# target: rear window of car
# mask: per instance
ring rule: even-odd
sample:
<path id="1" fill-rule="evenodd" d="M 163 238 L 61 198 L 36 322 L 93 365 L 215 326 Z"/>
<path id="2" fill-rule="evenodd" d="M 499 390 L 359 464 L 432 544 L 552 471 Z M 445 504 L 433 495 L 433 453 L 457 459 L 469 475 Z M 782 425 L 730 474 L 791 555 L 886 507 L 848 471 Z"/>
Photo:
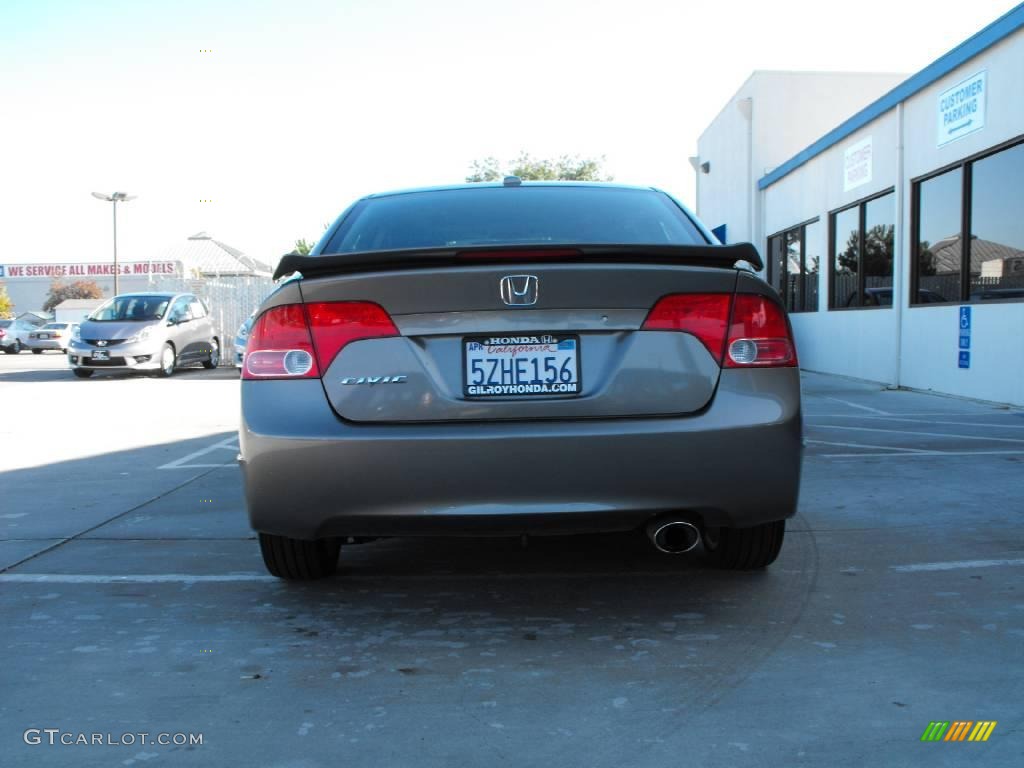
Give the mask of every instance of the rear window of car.
<path id="1" fill-rule="evenodd" d="M 659 191 L 616 187 L 523 186 L 519 187 L 491 187 L 413 192 L 362 200 L 354 206 L 321 252 L 325 254 L 361 251 L 510 244 L 542 245 L 551 244 L 593 244 L 670 245 L 703 244 L 707 242 L 691 219 L 671 198 Z"/>
<path id="2" fill-rule="evenodd" d="M 44 330 L 49 329 L 65 329 L 68 325 L 65 323 L 49 323 L 44 325 L 42 329 Z"/>
<path id="3" fill-rule="evenodd" d="M 13 321 L 9 320 L 0 320 L 0 328 L 7 328 L 11 326 Z"/>

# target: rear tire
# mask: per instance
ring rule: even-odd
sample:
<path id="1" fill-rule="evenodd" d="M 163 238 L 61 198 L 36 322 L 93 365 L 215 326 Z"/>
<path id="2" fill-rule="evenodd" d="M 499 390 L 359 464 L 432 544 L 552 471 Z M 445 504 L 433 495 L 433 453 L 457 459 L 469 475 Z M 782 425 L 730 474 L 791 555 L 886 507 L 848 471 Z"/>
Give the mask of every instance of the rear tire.
<path id="1" fill-rule="evenodd" d="M 747 528 L 722 528 L 705 531 L 704 540 L 706 559 L 715 566 L 729 570 L 751 570 L 764 568 L 774 562 L 780 553 L 785 533 L 785 521 L 781 520 Z"/>
<path id="2" fill-rule="evenodd" d="M 202 362 L 203 367 L 207 369 L 216 369 L 218 366 L 220 361 L 219 342 L 214 338 L 211 342 L 211 350 L 208 359 Z"/>
<path id="3" fill-rule="evenodd" d="M 93 375 L 94 371 L 86 369 L 78 368 L 72 368 L 73 375 L 79 378 L 88 378 Z"/>
<path id="4" fill-rule="evenodd" d="M 4 347 L 3 350 L 4 353 L 9 355 L 12 354 L 16 354 L 20 351 L 16 345 L 11 345 L 13 346 Z"/>
<path id="5" fill-rule="evenodd" d="M 43 350 L 41 349 L 32 349 L 32 354 L 42 354 Z"/>
<path id="6" fill-rule="evenodd" d="M 333 574 L 336 570 L 340 548 L 340 539 L 299 540 L 271 534 L 259 533 L 259 539 L 261 551 L 266 568 L 274 576 L 289 580 L 310 580 L 324 578 Z"/>

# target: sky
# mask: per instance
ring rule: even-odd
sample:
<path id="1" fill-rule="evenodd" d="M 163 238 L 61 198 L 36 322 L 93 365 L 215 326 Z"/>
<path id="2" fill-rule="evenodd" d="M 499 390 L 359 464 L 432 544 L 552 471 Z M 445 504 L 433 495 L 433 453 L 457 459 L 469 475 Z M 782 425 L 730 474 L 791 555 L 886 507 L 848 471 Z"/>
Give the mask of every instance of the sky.
<path id="1" fill-rule="evenodd" d="M 754 69 L 915 72 L 1015 6 L 1008 0 L 974 0 L 944 8 L 916 0 L 717 2 L 566 0 L 294 0 L 200 1 L 1 0 L 0 25 L 0 263 L 109 260 L 112 247 L 110 206 L 89 193 L 123 191 L 139 196 L 118 209 L 118 256 L 125 261 L 157 258 L 166 247 L 201 230 L 271 264 L 299 238 L 315 240 L 349 203 L 368 192 L 463 181 L 473 160 L 490 155 L 509 160 L 524 150 L 538 157 L 574 154 L 605 157 L 605 168 L 617 181 L 662 187 L 692 206 L 695 178 L 686 157 L 695 154 L 698 136 Z"/>

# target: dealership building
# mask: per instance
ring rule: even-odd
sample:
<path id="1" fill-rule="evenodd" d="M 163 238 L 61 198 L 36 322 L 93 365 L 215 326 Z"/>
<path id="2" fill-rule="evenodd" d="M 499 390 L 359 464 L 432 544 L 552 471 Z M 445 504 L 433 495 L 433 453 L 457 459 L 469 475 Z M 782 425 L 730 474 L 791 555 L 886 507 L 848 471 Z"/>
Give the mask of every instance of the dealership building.
<path id="1" fill-rule="evenodd" d="M 1024 406 L 1024 3 L 980 31 L 916 74 L 905 76 L 889 74 L 754 72 L 701 135 L 692 164 L 697 172 L 697 213 L 725 242 L 752 241 L 765 257 L 764 277 L 776 287 L 790 311 L 802 368 L 886 384 Z"/>
<path id="2" fill-rule="evenodd" d="M 119 293 L 153 290 L 186 290 L 201 292 L 205 283 L 211 280 L 223 281 L 235 278 L 264 278 L 269 281 L 272 268 L 202 231 L 181 241 L 173 243 L 150 259 L 119 261 L 116 267 Z M 100 262 L 30 263 L 0 263 L 0 284 L 5 287 L 18 312 L 37 310 L 42 306 L 55 279 L 66 284 L 81 280 L 95 282 L 105 297 L 113 296 L 115 267 L 112 261 Z"/>

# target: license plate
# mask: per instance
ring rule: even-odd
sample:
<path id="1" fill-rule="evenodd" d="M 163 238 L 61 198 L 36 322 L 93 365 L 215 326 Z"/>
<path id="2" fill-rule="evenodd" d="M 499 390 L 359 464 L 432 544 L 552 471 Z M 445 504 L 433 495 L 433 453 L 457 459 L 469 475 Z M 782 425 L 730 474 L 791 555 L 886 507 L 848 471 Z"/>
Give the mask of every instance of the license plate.
<path id="1" fill-rule="evenodd" d="M 93 351 L 91 356 L 93 360 L 109 360 L 109 351 L 103 351 L 97 350 Z"/>
<path id="2" fill-rule="evenodd" d="M 581 390 L 579 336 L 538 334 L 534 335 L 499 335 L 464 338 L 464 395 L 472 398 L 530 395 L 578 395 Z"/>
<path id="3" fill-rule="evenodd" d="M 39 334 L 38 338 L 41 339 L 48 339 L 50 338 L 49 334 Z"/>

